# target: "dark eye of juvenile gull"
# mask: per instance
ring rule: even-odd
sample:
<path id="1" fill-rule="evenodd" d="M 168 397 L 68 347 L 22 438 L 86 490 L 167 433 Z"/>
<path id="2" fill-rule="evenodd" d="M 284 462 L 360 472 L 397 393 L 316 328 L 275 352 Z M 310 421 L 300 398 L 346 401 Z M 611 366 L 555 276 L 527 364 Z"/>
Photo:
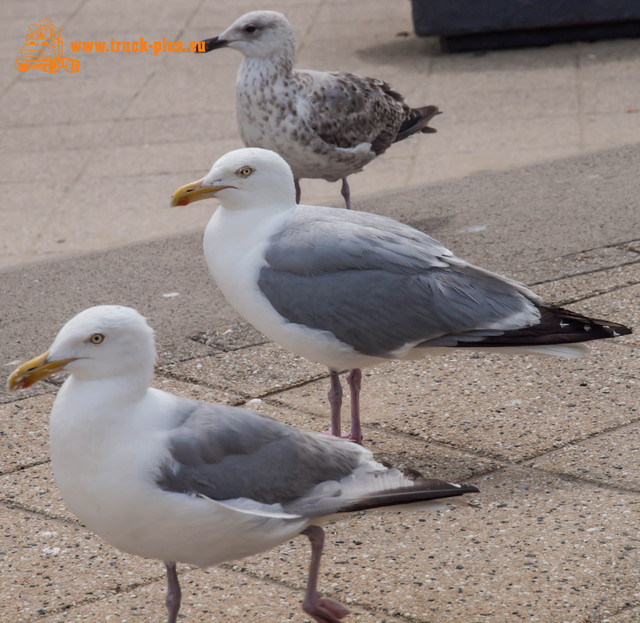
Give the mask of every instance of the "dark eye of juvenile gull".
<path id="1" fill-rule="evenodd" d="M 257 31 L 257 27 L 253 25 L 249 24 L 251 25 L 248 25 L 244 28 L 245 32 L 250 33 L 250 34 L 255 32 Z"/>

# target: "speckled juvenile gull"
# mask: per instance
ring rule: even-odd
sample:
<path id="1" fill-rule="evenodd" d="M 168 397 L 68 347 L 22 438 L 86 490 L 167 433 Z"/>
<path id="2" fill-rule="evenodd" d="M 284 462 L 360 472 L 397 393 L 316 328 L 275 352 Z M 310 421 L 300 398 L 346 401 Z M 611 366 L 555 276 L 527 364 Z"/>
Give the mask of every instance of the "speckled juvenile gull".
<path id="1" fill-rule="evenodd" d="M 304 432 L 263 415 L 247 410 L 191 400 L 148 387 L 153 375 L 155 349 L 152 329 L 134 309 L 118 306 L 99 306 L 82 311 L 62 328 L 48 351 L 17 368 L 9 378 L 9 389 L 24 388 L 58 371 L 70 373 L 54 401 L 50 422 L 50 446 L 53 471 L 63 499 L 80 520 L 110 544 L 126 552 L 165 561 L 168 583 L 166 603 L 169 623 L 175 623 L 181 603 L 176 561 L 205 567 L 264 551 L 303 533 L 311 540 L 312 554 L 303 609 L 319 623 L 336 623 L 349 612 L 343 605 L 320 596 L 316 587 L 324 536 L 321 524 L 325 518 L 352 511 L 407 505 L 422 510 L 439 506 L 433 501 L 477 491 L 476 487 L 455 485 L 439 480 L 427 479 L 412 470 L 403 473 L 375 462 L 370 452 L 354 444 L 323 435 Z"/>
<path id="2" fill-rule="evenodd" d="M 384 81 L 343 72 L 328 72 L 294 69 L 296 45 L 293 29 L 284 15 L 273 11 L 256 11 L 243 15 L 221 34 L 204 42 L 206 52 L 228 46 L 245 55 L 236 80 L 236 107 L 239 132 L 245 145 L 274 150 L 287 160 L 293 171 L 296 189 L 296 203 L 300 198 L 299 179 L 304 178 L 322 178 L 332 182 L 342 179 L 342 194 L 349 209 L 350 195 L 346 176 L 357 172 L 392 144 L 419 132 L 436 132 L 427 124 L 439 111 L 434 105 L 412 109 L 400 94 Z"/>
<path id="3" fill-rule="evenodd" d="M 329 367 L 331 375 L 332 434 L 340 434 L 341 390 L 338 371 L 351 368 L 348 378 L 351 389 L 351 439 L 361 440 L 359 413 L 360 368 L 393 359 L 416 359 L 455 348 L 574 356 L 583 352 L 582 342 L 631 333 L 630 329 L 619 324 L 594 319 L 545 303 L 525 286 L 465 262 L 428 235 L 387 217 L 341 209 L 295 205 L 292 174 L 286 162 L 274 152 L 254 148 L 232 151 L 221 157 L 203 179 L 179 188 L 172 197 L 173 206 L 215 196 L 221 203 L 204 231 L 204 253 L 210 271 L 226 298 L 249 323 L 286 349 Z"/>

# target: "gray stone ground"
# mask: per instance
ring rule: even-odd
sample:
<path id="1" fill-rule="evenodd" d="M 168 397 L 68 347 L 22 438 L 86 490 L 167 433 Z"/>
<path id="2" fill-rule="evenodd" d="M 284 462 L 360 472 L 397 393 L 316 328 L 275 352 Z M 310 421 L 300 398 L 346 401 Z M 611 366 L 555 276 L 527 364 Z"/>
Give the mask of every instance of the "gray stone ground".
<path id="1" fill-rule="evenodd" d="M 268 5 L 261 3 L 45 1 L 4 0 L 0 56 L 8 61 L 0 74 L 0 141 L 4 266 L 0 274 L 0 360 L 5 377 L 18 362 L 43 351 L 65 321 L 87 305 L 118 302 L 139 308 L 156 330 L 160 356 L 155 385 L 189 397 L 254 407 L 305 429 L 324 430 L 328 422 L 326 370 L 277 348 L 242 322 L 222 298 L 206 272 L 200 246 L 201 231 L 214 205 L 172 210 L 165 207 L 174 188 L 201 175 L 222 152 L 239 145 L 233 121 L 233 77 L 240 58 L 229 51 L 206 55 L 75 55 L 82 60 L 79 74 L 16 73 L 12 64 L 28 24 L 50 15 L 69 39 L 163 37 L 186 40 L 216 33 L 242 11 Z M 329 526 L 320 589 L 351 607 L 350 621 L 627 623 L 640 620 L 639 560 L 640 478 L 639 352 L 637 335 L 596 344 L 587 356 L 574 360 L 456 353 L 419 362 L 394 362 L 365 371 L 363 395 L 365 442 L 381 459 L 480 487 L 472 505 L 450 507 L 437 514 L 361 513 Z M 439 133 L 399 145 L 352 179 L 355 208 L 391 215 L 430 233 L 465 258 L 528 283 L 544 297 L 579 311 L 640 327 L 640 271 L 640 140 L 639 41 L 618 41 L 476 55 L 440 56 L 433 41 L 395 35 L 411 29 L 408 5 L 372 0 L 347 3 L 289 1 L 268 6 L 286 11 L 301 34 L 300 65 L 352 70 L 389 79 L 414 102 L 440 104 Z M 59 497 L 48 462 L 47 421 L 59 378 L 16 395 L 0 391 L 0 618 L 3 622 L 163 620 L 163 565 L 118 553 L 76 522 Z M 184 621 L 298 621 L 309 553 L 306 539 L 297 539 L 265 554 L 206 571 L 181 566 Z M 339 203 L 338 188 L 320 181 L 303 184 L 303 197 Z"/>
<path id="2" fill-rule="evenodd" d="M 187 53 L 72 53 L 70 41 L 177 40 L 187 42 L 218 34 L 245 10 L 267 8 L 284 11 L 295 27 L 298 41 L 298 67 L 350 71 L 389 80 L 413 105 L 437 104 L 444 113 L 433 121 L 439 132 L 401 142 L 349 180 L 355 197 L 494 170 L 498 170 L 640 142 L 640 40 L 619 40 L 477 54 L 441 55 L 435 39 L 420 39 L 413 35 L 409 0 L 135 0 L 3 0 L 0 4 L 0 185 L 3 196 L 3 234 L 0 238 L 0 267 L 203 229 L 210 212 L 200 204 L 179 211 L 163 210 L 174 187 L 202 176 L 222 153 L 241 146 L 235 124 L 235 76 L 242 56 L 229 49 L 202 55 Z M 21 75 L 13 66 L 29 25 L 47 16 L 63 27 L 64 53 L 81 61 L 78 73 L 47 74 L 36 67 Z M 309 179 L 302 184 L 304 201 L 340 203 L 339 185 Z"/>

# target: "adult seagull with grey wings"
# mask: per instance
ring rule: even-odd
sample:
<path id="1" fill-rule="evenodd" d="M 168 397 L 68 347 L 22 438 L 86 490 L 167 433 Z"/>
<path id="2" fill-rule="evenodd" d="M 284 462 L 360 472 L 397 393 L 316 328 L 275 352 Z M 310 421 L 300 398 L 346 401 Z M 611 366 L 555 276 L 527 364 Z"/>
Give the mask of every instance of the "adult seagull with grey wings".
<path id="1" fill-rule="evenodd" d="M 245 146 L 273 149 L 288 162 L 293 172 L 297 203 L 300 199 L 299 179 L 304 178 L 321 178 L 332 182 L 342 179 L 342 192 L 347 208 L 351 207 L 347 176 L 357 172 L 391 145 L 414 134 L 436 132 L 427 123 L 440 111 L 434 106 L 411 108 L 400 94 L 384 81 L 343 72 L 323 72 L 293 68 L 296 50 L 295 36 L 291 25 L 283 14 L 272 11 L 255 11 L 243 15 L 218 36 L 204 41 L 206 52 L 225 47 L 240 51 L 244 56 L 236 80 L 236 105 L 238 129 Z"/>
<path id="2" fill-rule="evenodd" d="M 349 612 L 343 605 L 321 596 L 316 587 L 324 537 L 321 521 L 347 512 L 410 504 L 417 509 L 436 508 L 435 500 L 478 491 L 475 487 L 454 485 L 439 480 L 427 479 L 412 470 L 403 473 L 375 462 L 370 452 L 352 443 L 319 434 L 307 433 L 252 411 L 186 399 L 149 387 L 153 375 L 155 356 L 153 332 L 139 312 L 123 306 L 100 306 L 86 309 L 64 325 L 48 351 L 17 368 L 9 378 L 9 389 L 25 388 L 57 371 L 70 373 L 55 399 L 50 420 L 50 445 L 53 471 L 62 497 L 79 519 L 107 542 L 126 552 L 165 561 L 168 583 L 166 603 L 169 623 L 176 623 L 181 597 L 175 562 L 180 561 L 204 567 L 265 551 L 302 533 L 311 540 L 312 555 L 303 609 L 319 623 L 337 623 Z"/>
<path id="3" fill-rule="evenodd" d="M 525 286 L 465 262 L 428 235 L 389 218 L 373 214 L 326 207 L 296 205 L 292 173 L 286 162 L 274 152 L 252 148 L 233 151 L 221 157 L 204 178 L 179 188 L 172 197 L 172 205 L 183 205 L 213 196 L 221 202 L 207 226 L 204 237 L 204 253 L 210 271 L 225 297 L 246 320 L 276 343 L 297 354 L 330 367 L 332 433 L 339 435 L 342 392 L 338 372 L 349 367 L 348 381 L 351 389 L 351 439 L 361 441 L 359 406 L 361 368 L 393 359 L 416 359 L 455 348 L 572 356 L 582 353 L 584 341 L 613 337 L 632 332 L 621 324 L 593 319 L 543 302 Z"/>

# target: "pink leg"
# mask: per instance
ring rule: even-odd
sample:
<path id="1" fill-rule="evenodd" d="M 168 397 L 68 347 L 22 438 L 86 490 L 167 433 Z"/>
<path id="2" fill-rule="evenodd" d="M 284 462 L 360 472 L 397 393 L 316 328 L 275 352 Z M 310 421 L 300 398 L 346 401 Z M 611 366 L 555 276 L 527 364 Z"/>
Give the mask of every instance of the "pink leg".
<path id="1" fill-rule="evenodd" d="M 353 440 L 353 431 L 349 433 L 341 431 L 341 411 L 343 392 L 339 377 L 339 373 L 330 369 L 330 376 L 331 386 L 328 393 L 328 397 L 331 409 L 331 428 L 324 433 L 329 434 L 346 439 Z M 353 403 L 352 405 L 352 424 L 353 422 Z M 358 431 L 359 429 L 359 418 L 358 420 Z M 352 395 L 353 397 L 353 388 Z"/>
<path id="2" fill-rule="evenodd" d="M 351 392 L 351 430 L 348 438 L 360 444 L 362 443 L 362 434 L 360 418 L 359 400 L 361 385 L 362 374 L 361 369 L 355 368 L 350 370 L 347 379 Z"/>
<path id="3" fill-rule="evenodd" d="M 167 621 L 169 623 L 176 623 L 181 601 L 181 591 L 176 569 L 176 564 L 172 562 L 170 563 L 165 562 L 167 574 L 167 581 L 168 587 L 165 602 L 168 614 Z"/>
<path id="4" fill-rule="evenodd" d="M 341 193 L 345 201 L 345 204 L 347 209 L 351 209 L 350 202 L 350 191 L 348 183 L 346 177 L 342 178 L 342 182 Z"/>
<path id="5" fill-rule="evenodd" d="M 294 182 L 296 194 L 296 204 L 300 204 L 301 194 L 301 190 L 299 182 L 299 180 L 294 178 Z"/>
<path id="6" fill-rule="evenodd" d="M 330 378 L 331 386 L 328 393 L 328 397 L 331 409 L 331 426 L 330 433 L 335 436 L 341 437 L 341 409 L 343 392 L 339 377 L 339 373 L 330 369 Z"/>
<path id="7" fill-rule="evenodd" d="M 348 609 L 339 603 L 325 598 L 317 591 L 317 584 L 321 558 L 324 542 L 324 531 L 319 526 L 310 526 L 301 533 L 309 538 L 312 550 L 312 553 L 305 596 L 302 606 L 303 610 L 319 623 L 339 623 L 349 613 Z"/>

